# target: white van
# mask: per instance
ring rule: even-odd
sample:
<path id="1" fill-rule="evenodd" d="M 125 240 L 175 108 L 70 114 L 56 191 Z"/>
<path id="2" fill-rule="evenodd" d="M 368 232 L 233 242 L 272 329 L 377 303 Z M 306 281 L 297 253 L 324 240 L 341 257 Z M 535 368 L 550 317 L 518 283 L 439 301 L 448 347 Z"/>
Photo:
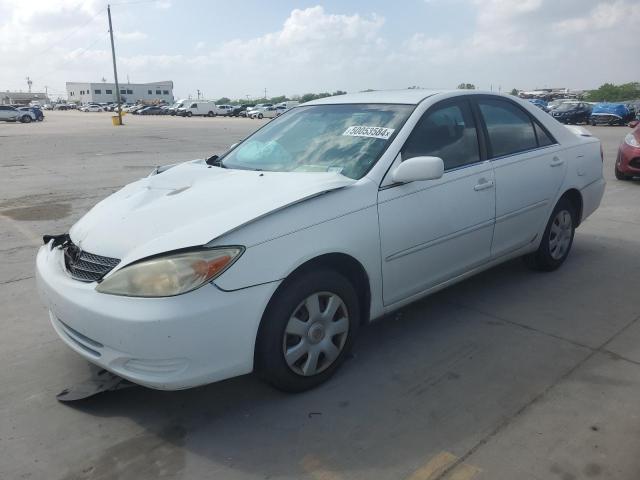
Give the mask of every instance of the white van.
<path id="1" fill-rule="evenodd" d="M 183 107 L 179 108 L 175 114 L 188 117 L 195 116 L 207 116 L 212 117 L 222 113 L 217 107 L 215 103 L 210 101 L 186 101 Z"/>

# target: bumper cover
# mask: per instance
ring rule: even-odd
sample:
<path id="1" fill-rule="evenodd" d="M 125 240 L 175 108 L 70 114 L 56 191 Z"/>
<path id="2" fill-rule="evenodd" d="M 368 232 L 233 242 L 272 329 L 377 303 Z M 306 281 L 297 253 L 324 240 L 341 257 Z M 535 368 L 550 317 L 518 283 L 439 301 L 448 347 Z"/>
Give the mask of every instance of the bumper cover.
<path id="1" fill-rule="evenodd" d="M 163 390 L 174 390 L 188 388 L 252 372 L 255 340 L 262 314 L 279 282 L 271 283 L 232 292 L 223 292 L 211 283 L 185 295 L 163 298 L 137 298 L 102 294 L 95 291 L 95 283 L 85 283 L 74 280 L 66 273 L 61 249 L 44 245 L 37 254 L 36 275 L 40 296 L 49 310 L 51 323 L 62 340 L 72 349 L 92 363 L 140 385 Z"/>

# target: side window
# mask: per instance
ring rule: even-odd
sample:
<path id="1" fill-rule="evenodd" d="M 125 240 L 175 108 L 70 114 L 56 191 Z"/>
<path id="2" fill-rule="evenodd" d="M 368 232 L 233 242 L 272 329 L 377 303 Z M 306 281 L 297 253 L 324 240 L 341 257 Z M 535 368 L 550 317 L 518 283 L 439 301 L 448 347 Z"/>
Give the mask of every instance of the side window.
<path id="1" fill-rule="evenodd" d="M 492 158 L 499 157 L 537 148 L 536 134 L 530 117 L 521 109 L 507 101 L 490 99 L 480 99 L 478 104 L 487 128 Z"/>
<path id="2" fill-rule="evenodd" d="M 193 103 L 189 108 L 197 108 L 197 103 Z"/>
<path id="3" fill-rule="evenodd" d="M 539 147 L 543 147 L 555 144 L 555 140 L 551 138 L 549 134 L 536 122 L 534 122 L 534 125 Z"/>
<path id="4" fill-rule="evenodd" d="M 437 106 L 427 111 L 414 128 L 403 148 L 401 153 L 403 161 L 416 156 L 435 156 L 443 159 L 445 170 L 449 170 L 469 164 L 480 162 L 480 157 L 476 127 L 468 102 L 448 103 L 442 106 Z"/>

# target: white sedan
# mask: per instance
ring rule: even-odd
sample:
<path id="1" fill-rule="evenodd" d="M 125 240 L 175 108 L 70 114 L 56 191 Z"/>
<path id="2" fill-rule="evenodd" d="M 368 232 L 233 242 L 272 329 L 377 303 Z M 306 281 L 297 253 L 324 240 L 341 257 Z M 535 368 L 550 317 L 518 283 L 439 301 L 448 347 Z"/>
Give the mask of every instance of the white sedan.
<path id="1" fill-rule="evenodd" d="M 253 119 L 274 118 L 280 114 L 281 110 L 274 106 L 265 107 L 253 110 L 249 113 L 249 117 Z"/>
<path id="2" fill-rule="evenodd" d="M 570 252 L 576 227 L 598 208 L 605 187 L 600 142 L 581 127 L 565 127 L 533 105 L 510 96 L 464 91 L 409 90 L 336 96 L 310 102 L 277 118 L 221 156 L 156 169 L 149 177 L 135 181 L 99 203 L 71 228 L 69 234 L 47 237 L 37 256 L 37 281 L 53 327 L 67 345 L 89 361 L 138 384 L 167 390 L 188 388 L 255 371 L 280 390 L 299 391 L 316 386 L 334 373 L 352 346 L 360 326 L 438 290 L 514 257 L 522 257 L 531 268 L 550 271 L 561 266 Z"/>
<path id="3" fill-rule="evenodd" d="M 103 112 L 104 110 L 101 106 L 97 105 L 88 105 L 81 107 L 80 110 L 86 112 Z"/>

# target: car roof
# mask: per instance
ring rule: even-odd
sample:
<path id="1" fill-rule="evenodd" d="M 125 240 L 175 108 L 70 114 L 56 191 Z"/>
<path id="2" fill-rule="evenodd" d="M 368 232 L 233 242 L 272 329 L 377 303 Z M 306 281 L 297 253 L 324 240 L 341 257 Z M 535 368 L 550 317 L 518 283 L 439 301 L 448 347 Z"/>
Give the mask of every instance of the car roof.
<path id="1" fill-rule="evenodd" d="M 437 90 L 415 89 L 406 89 L 404 90 L 383 90 L 332 96 L 304 103 L 304 105 L 338 104 L 361 103 L 378 103 L 401 104 L 411 104 L 415 105 L 429 97 L 438 94 L 453 92 L 457 90 Z"/>

